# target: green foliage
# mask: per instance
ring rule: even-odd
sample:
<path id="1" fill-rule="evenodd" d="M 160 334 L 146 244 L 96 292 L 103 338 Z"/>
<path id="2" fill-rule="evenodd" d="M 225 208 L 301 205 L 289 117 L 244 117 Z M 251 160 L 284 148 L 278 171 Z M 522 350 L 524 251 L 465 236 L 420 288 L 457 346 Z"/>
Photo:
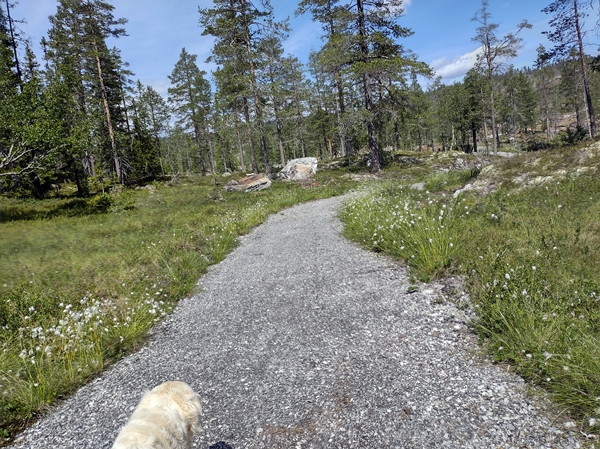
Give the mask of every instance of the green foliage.
<path id="1" fill-rule="evenodd" d="M 169 78 L 173 86 L 168 89 L 169 95 L 169 100 L 178 119 L 177 125 L 191 132 L 198 146 L 202 175 L 207 173 L 207 155 L 210 139 L 208 127 L 208 116 L 210 112 L 211 94 L 211 86 L 204 77 L 206 72 L 200 71 L 196 63 L 197 55 L 191 55 L 183 48 L 178 61 Z"/>
<path id="2" fill-rule="evenodd" d="M 468 236 L 459 256 L 465 273 L 469 273 L 479 318 L 477 326 L 496 359 L 513 363 L 520 374 L 550 391 L 561 406 L 565 406 L 576 416 L 583 419 L 598 417 L 597 411 L 600 394 L 600 353 L 599 349 L 600 331 L 598 324 L 600 317 L 598 268 L 600 264 L 600 241 L 595 218 L 600 211 L 600 203 L 594 194 L 600 186 L 598 180 L 592 177 L 582 177 L 551 186 L 532 188 L 520 194 L 497 194 L 484 204 L 468 225 Z M 480 257 L 468 256 L 477 253 Z"/>
<path id="3" fill-rule="evenodd" d="M 588 137 L 588 133 L 586 129 L 579 125 L 577 125 L 574 131 L 570 128 L 568 128 L 563 132 L 558 134 L 556 137 L 559 142 L 564 145 L 574 145 L 582 141 Z"/>

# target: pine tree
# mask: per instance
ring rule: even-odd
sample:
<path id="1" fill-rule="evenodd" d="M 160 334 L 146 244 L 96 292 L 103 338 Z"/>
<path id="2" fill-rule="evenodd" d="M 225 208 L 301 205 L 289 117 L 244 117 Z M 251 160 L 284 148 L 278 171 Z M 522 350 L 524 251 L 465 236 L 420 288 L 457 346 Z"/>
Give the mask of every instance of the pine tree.
<path id="1" fill-rule="evenodd" d="M 306 141 L 305 116 L 310 93 L 309 88 L 309 84 L 304 75 L 303 66 L 297 58 L 293 57 L 288 57 L 283 62 L 285 74 L 286 73 L 289 92 L 288 102 L 286 103 L 289 117 L 295 117 L 293 128 L 301 156 L 306 158 Z M 294 148 L 294 158 L 298 157 Z"/>
<path id="2" fill-rule="evenodd" d="M 145 125 L 150 130 L 154 140 L 154 144 L 158 155 L 161 168 L 161 173 L 165 175 L 163 157 L 161 151 L 161 142 L 160 137 L 167 129 L 170 116 L 170 111 L 166 102 L 158 92 L 150 86 L 147 86 L 140 99 L 140 108 L 145 111 L 145 116 L 147 121 Z"/>
<path id="3" fill-rule="evenodd" d="M 242 170 L 246 171 L 246 166 L 241 134 L 240 128 L 241 124 L 240 115 L 243 116 L 245 124 L 245 130 L 249 147 L 252 169 L 254 173 L 258 173 L 258 169 L 250 119 L 248 104 L 249 91 L 247 89 L 248 84 L 244 82 L 246 75 L 243 64 L 239 64 L 239 59 L 234 56 L 227 59 L 227 63 L 213 73 L 215 81 L 217 87 L 215 97 L 217 108 L 226 113 L 230 113 L 232 117 L 238 144 L 240 165 Z"/>
<path id="4" fill-rule="evenodd" d="M 361 115 L 365 118 L 371 167 L 374 172 L 381 171 L 382 159 L 377 138 L 376 119 L 376 93 L 390 92 L 386 85 L 390 82 L 403 82 L 407 72 L 419 71 L 425 74 L 429 73 L 428 66 L 417 62 L 416 58 L 395 41 L 399 38 L 408 37 L 413 33 L 410 29 L 400 26 L 397 21 L 403 13 L 402 0 L 369 1 L 363 0 L 353 0 L 342 3 L 333 0 L 330 4 L 319 3 L 325 13 L 334 12 L 332 25 L 336 32 L 326 42 L 322 58 L 326 64 L 339 67 L 346 71 L 359 82 L 362 92 L 363 111 Z"/>
<path id="5" fill-rule="evenodd" d="M 247 79 L 250 84 L 253 101 L 254 114 L 258 130 L 265 174 L 270 175 L 271 169 L 269 161 L 269 153 L 267 148 L 261 88 L 257 78 L 257 61 L 261 58 L 257 54 L 258 45 L 263 37 L 275 34 L 282 36 L 287 32 L 287 24 L 274 21 L 273 9 L 268 0 L 263 0 L 262 5 L 264 9 L 260 10 L 249 0 L 213 0 L 214 8 L 199 9 L 200 17 L 200 24 L 204 27 L 203 35 L 210 35 L 215 37 L 215 43 L 213 49 L 213 60 L 220 66 L 226 64 L 229 57 L 233 56 L 237 59 L 237 63 L 241 62 L 241 54 L 245 54 L 244 62 L 247 68 Z M 247 98 L 243 107 L 247 108 Z"/>
<path id="6" fill-rule="evenodd" d="M 476 35 L 472 40 L 482 45 L 482 52 L 478 57 L 478 62 L 484 71 L 487 79 L 489 92 L 491 122 L 493 139 L 493 147 L 494 155 L 497 154 L 499 144 L 498 139 L 498 132 L 496 120 L 496 110 L 493 81 L 495 76 L 502 68 L 504 59 L 515 57 L 523 39 L 516 37 L 522 30 L 533 27 L 527 21 L 523 21 L 517 25 L 517 30 L 513 33 L 509 33 L 500 39 L 495 34 L 500 25 L 495 23 L 490 23 L 491 15 L 488 10 L 489 0 L 482 0 L 482 8 L 478 10 L 472 20 L 480 24 L 476 31 Z"/>
<path id="7" fill-rule="evenodd" d="M 210 137 L 207 133 L 207 106 L 210 102 L 211 91 L 209 82 L 204 78 L 205 72 L 199 69 L 196 62 L 198 56 L 190 54 L 183 48 L 178 61 L 169 78 L 173 87 L 168 88 L 169 96 L 168 100 L 179 119 L 177 124 L 185 129 L 191 129 L 198 149 L 201 166 L 202 175 L 206 175 L 207 169 L 206 153 L 204 143 L 208 144 Z"/>
<path id="8" fill-rule="evenodd" d="M 57 73 L 72 69 L 72 76 L 67 77 L 71 83 L 70 87 L 77 100 L 77 127 L 86 127 L 95 135 L 98 151 L 94 154 L 88 151 L 80 155 L 88 173 L 94 175 L 97 158 L 103 160 L 103 147 L 108 144 L 108 157 L 118 182 L 124 182 L 123 157 L 119 148 L 115 123 L 123 118 L 114 116 L 121 112 L 123 85 L 123 64 L 117 50 L 108 48 L 106 42 L 109 37 L 117 38 L 125 35 L 125 31 L 121 26 L 126 23 L 126 19 L 115 19 L 112 13 L 114 7 L 108 3 L 100 0 L 60 0 L 56 15 L 50 17 L 51 26 L 47 40 L 43 41 L 46 58 L 50 72 Z"/>
<path id="9" fill-rule="evenodd" d="M 552 106 L 551 91 L 554 86 L 552 85 L 554 79 L 553 68 L 549 66 L 549 56 L 544 48 L 541 44 L 537 49 L 538 56 L 535 63 L 537 70 L 535 74 L 536 88 L 540 103 L 539 102 L 540 111 L 543 117 L 547 140 L 549 141 L 552 137 L 551 126 L 551 113 L 550 111 Z"/>
<path id="10" fill-rule="evenodd" d="M 320 22 L 325 33 L 325 37 L 330 46 L 335 48 L 343 38 L 343 25 L 348 19 L 346 10 L 342 6 L 338 5 L 339 0 L 302 0 L 296 12 L 297 15 L 311 12 L 314 20 Z M 328 46 L 327 43 L 324 48 L 324 68 L 333 76 L 335 85 L 337 92 L 337 103 L 339 115 L 338 126 L 340 137 L 341 156 L 352 155 L 351 141 L 345 130 L 345 128 L 342 123 L 345 117 L 346 111 L 345 85 L 343 77 L 343 72 L 344 60 L 336 57 L 329 57 L 327 50 Z M 338 54 L 333 51 L 331 55 Z"/>
<path id="11" fill-rule="evenodd" d="M 548 14 L 553 14 L 553 18 L 548 22 L 553 31 L 544 32 L 550 41 L 554 43 L 554 47 L 547 53 L 551 58 L 555 60 L 567 57 L 572 50 L 575 50 L 581 67 L 581 74 L 583 93 L 585 98 L 588 123 L 588 130 L 590 138 L 594 138 L 596 134 L 596 130 L 595 115 L 589 83 L 589 76 L 585 52 L 583 46 L 582 20 L 585 16 L 585 10 L 591 6 L 589 2 L 583 2 L 579 0 L 556 0 L 546 7 L 542 11 Z"/>

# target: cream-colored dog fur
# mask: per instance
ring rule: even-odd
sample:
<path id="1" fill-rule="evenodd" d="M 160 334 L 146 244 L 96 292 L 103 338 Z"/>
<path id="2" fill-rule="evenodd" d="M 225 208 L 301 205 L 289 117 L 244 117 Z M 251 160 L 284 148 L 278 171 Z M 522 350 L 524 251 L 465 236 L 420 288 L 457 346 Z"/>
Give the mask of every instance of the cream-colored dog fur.
<path id="1" fill-rule="evenodd" d="M 145 394 L 126 425 L 122 429 L 114 442 L 113 449 L 190 449 L 193 433 L 201 430 L 201 418 L 202 410 L 199 396 L 187 383 L 176 381 L 170 381 L 159 385 Z"/>

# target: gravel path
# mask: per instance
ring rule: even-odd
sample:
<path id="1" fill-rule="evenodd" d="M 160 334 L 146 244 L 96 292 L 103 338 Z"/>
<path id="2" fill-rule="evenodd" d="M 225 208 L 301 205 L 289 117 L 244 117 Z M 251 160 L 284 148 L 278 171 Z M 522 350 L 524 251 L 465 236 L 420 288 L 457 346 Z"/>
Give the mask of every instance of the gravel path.
<path id="1" fill-rule="evenodd" d="M 580 446 L 538 415 L 522 380 L 478 356 L 475 337 L 468 331 L 464 314 L 452 305 L 436 299 L 437 286 L 422 286 L 421 291 L 409 293 L 406 272 L 390 260 L 363 250 L 338 235 L 342 227 L 335 214 L 342 200 L 335 198 L 302 205 L 270 217 L 267 222 L 242 239 L 241 245 L 201 279 L 202 293 L 182 301 L 171 316 L 153 332 L 151 340 L 141 351 L 128 357 L 59 406 L 19 438 L 14 448 L 109 448 L 144 391 L 166 380 L 184 380 L 202 395 L 205 431 L 198 435 L 193 446 L 205 449 L 223 440 L 235 449 L 250 448 L 576 448 Z"/>

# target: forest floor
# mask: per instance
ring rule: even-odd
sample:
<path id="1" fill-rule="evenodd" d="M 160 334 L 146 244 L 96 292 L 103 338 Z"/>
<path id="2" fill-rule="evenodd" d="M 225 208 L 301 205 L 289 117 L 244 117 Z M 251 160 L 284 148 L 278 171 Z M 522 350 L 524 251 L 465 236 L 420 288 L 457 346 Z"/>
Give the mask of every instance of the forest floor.
<path id="1" fill-rule="evenodd" d="M 480 352 L 475 334 L 470 330 L 468 313 L 439 298 L 445 284 L 417 284 L 410 280 L 406 270 L 387 257 L 374 254 L 341 237 L 342 225 L 337 216 L 342 197 L 303 204 L 274 215 L 241 240 L 241 245 L 200 279 L 201 292 L 180 302 L 170 316 L 153 330 L 150 340 L 140 351 L 126 358 L 59 405 L 18 438 L 13 448 L 108 448 L 145 390 L 170 379 L 188 382 L 203 397 L 204 431 L 197 436 L 193 447 L 206 448 L 222 440 L 234 448 L 320 448 L 325 447 L 384 448 L 580 448 L 578 441 L 543 409 L 544 399 L 531 399 L 525 382 L 502 365 L 495 365 Z"/>

